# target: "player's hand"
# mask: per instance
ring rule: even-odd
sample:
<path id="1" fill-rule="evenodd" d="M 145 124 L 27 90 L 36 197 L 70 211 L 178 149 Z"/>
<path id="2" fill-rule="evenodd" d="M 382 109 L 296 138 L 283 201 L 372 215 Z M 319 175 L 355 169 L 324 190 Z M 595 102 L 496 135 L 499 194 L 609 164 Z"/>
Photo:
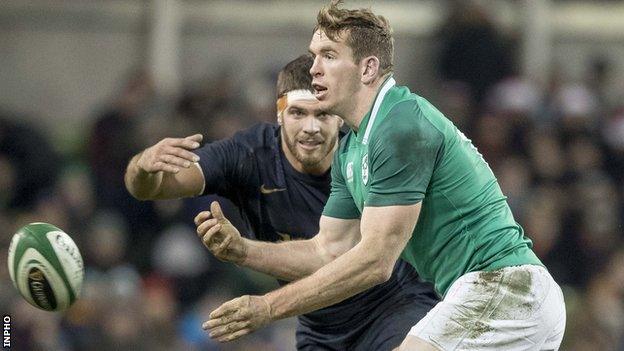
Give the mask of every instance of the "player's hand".
<path id="1" fill-rule="evenodd" d="M 246 295 L 227 302 L 223 304 L 211 313 L 209 320 L 203 323 L 202 328 L 210 331 L 208 336 L 221 342 L 228 342 L 250 333 L 271 322 L 272 320 L 270 306 L 263 296 L 252 296 Z"/>
<path id="2" fill-rule="evenodd" d="M 198 161 L 199 157 L 190 151 L 198 148 L 203 137 L 200 133 L 183 138 L 166 138 L 160 141 L 156 144 L 148 148 L 141 153 L 137 161 L 137 166 L 142 170 L 149 173 L 155 173 L 161 171 L 172 173 L 178 173 L 181 168 L 189 168 L 193 163 Z"/>
<path id="3" fill-rule="evenodd" d="M 223 214 L 218 202 L 213 201 L 210 207 L 210 211 L 202 211 L 195 217 L 194 221 L 197 227 L 197 232 L 203 243 L 215 257 L 223 261 L 232 262 L 238 264 L 243 262 L 247 255 L 247 248 L 245 242 L 238 231 Z"/>

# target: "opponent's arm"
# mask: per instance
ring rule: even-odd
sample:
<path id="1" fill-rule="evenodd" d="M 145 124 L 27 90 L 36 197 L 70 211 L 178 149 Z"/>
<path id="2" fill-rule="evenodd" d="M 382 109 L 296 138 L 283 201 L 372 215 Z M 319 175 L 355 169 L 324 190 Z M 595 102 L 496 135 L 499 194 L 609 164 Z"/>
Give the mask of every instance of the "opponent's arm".
<path id="1" fill-rule="evenodd" d="M 210 320 L 203 324 L 204 329 L 211 329 L 210 336 L 221 341 L 230 341 L 246 334 L 274 320 L 310 312 L 339 302 L 371 287 L 386 281 L 390 277 L 395 263 L 414 230 L 420 211 L 421 203 L 412 205 L 379 207 L 366 207 L 363 212 L 361 223 L 361 241 L 351 249 L 328 264 L 318 270 L 314 274 L 262 296 L 245 296 L 227 302 L 211 313 Z"/>
<path id="2" fill-rule="evenodd" d="M 203 190 L 204 180 L 201 170 L 196 163 L 200 158 L 191 151 L 198 148 L 202 139 L 201 133 L 184 138 L 167 138 L 146 149 L 132 158 L 127 167 L 124 179 L 126 187 L 132 196 L 140 200 L 166 199 L 197 196 Z"/>
<path id="3" fill-rule="evenodd" d="M 314 238 L 306 240 L 298 240 L 276 243 L 258 241 L 242 238 L 239 232 L 224 216 L 217 202 L 212 202 L 210 211 L 200 212 L 195 219 L 198 234 L 208 249 L 219 259 L 235 263 L 270 275 L 283 280 L 292 281 L 310 275 L 326 264 L 332 261 L 353 247 L 360 240 L 359 225 L 359 219 L 348 220 L 322 216 L 320 220 L 319 232 Z"/>

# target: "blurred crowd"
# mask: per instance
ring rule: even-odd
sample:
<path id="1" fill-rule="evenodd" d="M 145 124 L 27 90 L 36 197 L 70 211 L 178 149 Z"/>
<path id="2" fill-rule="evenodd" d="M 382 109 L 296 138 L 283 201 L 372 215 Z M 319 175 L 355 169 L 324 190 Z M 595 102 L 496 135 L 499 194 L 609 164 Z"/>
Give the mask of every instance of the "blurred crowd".
<path id="1" fill-rule="evenodd" d="M 96 110 L 84 142 L 70 152 L 60 153 L 46 131 L 25 123 L 19 113 L 3 111 L 0 115 L 0 289 L 0 309 L 13 316 L 13 343 L 18 350 L 293 350 L 295 321 L 291 319 L 277 323 L 237 342 L 224 345 L 214 344 L 200 327 L 212 309 L 234 296 L 262 293 L 277 286 L 271 278 L 218 261 L 208 254 L 195 234 L 192 218 L 215 197 L 142 203 L 129 196 L 123 184 L 124 169 L 130 157 L 165 137 L 202 133 L 206 142 L 226 137 L 256 122 L 274 120 L 273 86 L 276 71 L 266 74 L 251 93 L 243 94 L 232 84 L 231 70 L 188 86 L 179 97 L 159 97 L 147 72 L 138 69 L 128 76 L 115 98 Z M 518 74 L 514 38 L 502 35 L 482 12 L 458 9 L 439 34 L 438 81 L 427 90 L 415 92 L 430 100 L 470 137 L 493 169 L 518 221 L 533 241 L 535 250 L 564 290 L 568 312 L 568 326 L 562 350 L 624 350 L 624 250 L 622 229 L 624 213 L 624 91 L 609 90 L 606 81 L 613 68 L 608 58 L 597 56 L 588 63 L 584 80 L 571 80 L 562 72 L 556 72 L 545 81 L 532 81 Z M 12 235 L 24 224 L 41 221 L 51 223 L 71 234 L 81 251 L 87 267 L 82 296 L 65 314 L 37 311 L 18 296 L 10 281 L 6 263 L 7 249 Z M 226 213 L 242 226 L 234 206 L 226 203 Z M 409 82 L 410 77 L 397 77 L 399 84 Z"/>

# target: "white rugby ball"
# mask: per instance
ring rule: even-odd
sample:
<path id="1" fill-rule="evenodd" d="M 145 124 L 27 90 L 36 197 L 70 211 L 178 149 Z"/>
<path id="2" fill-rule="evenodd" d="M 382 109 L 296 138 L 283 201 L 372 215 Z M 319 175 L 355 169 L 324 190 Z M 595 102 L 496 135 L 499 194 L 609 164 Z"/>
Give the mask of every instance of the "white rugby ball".
<path id="1" fill-rule="evenodd" d="M 35 307 L 49 311 L 61 311 L 66 309 L 75 302 L 81 290 L 84 276 L 83 260 L 78 248 L 70 236 L 60 229 L 48 223 L 31 223 L 21 228 L 13 237 L 9 248 L 8 259 L 8 266 L 11 279 L 13 284 L 25 300 Z"/>

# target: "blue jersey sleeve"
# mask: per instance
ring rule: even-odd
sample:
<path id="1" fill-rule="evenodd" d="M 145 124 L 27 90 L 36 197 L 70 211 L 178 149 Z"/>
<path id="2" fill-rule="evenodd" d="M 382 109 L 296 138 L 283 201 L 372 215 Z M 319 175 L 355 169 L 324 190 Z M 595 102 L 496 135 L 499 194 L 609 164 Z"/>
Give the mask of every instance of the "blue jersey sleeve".
<path id="1" fill-rule="evenodd" d="M 253 152 L 242 143 L 238 141 L 235 135 L 235 137 L 214 142 L 203 146 L 194 152 L 200 157 L 199 166 L 201 167 L 205 181 L 205 188 L 202 195 L 211 194 L 215 194 L 229 198 L 238 189 L 247 184 L 252 174 L 254 165 Z"/>

